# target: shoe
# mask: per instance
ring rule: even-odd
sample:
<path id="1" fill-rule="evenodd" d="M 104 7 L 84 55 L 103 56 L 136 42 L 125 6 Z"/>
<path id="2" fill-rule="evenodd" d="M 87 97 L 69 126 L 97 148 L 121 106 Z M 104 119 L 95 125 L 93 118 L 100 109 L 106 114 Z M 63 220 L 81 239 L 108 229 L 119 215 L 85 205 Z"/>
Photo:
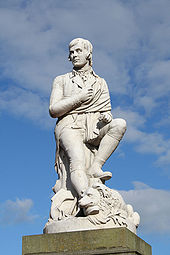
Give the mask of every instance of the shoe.
<path id="1" fill-rule="evenodd" d="M 103 181 L 109 180 L 112 176 L 112 173 L 108 171 L 107 172 L 103 172 L 101 168 L 98 164 L 93 164 L 88 170 L 89 175 L 93 176 L 95 178 L 99 178 Z"/>
<path id="2" fill-rule="evenodd" d="M 105 181 L 111 179 L 112 175 L 112 173 L 108 171 L 106 172 L 100 171 L 102 172 L 97 172 L 93 174 L 93 177 L 96 178 L 100 178 L 100 179 Z"/>

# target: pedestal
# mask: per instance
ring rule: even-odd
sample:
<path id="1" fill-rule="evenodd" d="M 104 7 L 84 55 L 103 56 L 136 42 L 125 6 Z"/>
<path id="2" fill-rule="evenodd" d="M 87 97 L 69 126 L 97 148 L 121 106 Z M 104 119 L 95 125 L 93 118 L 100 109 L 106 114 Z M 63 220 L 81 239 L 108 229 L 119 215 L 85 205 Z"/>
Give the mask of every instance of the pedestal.
<path id="1" fill-rule="evenodd" d="M 22 251 L 22 255 L 78 255 L 87 255 L 96 254 L 98 255 L 103 254 L 112 255 L 110 254 L 119 255 L 152 255 L 151 246 L 144 241 L 132 232 L 125 228 L 115 228 L 113 229 L 104 229 L 96 230 L 80 231 L 63 233 L 47 234 L 28 236 L 23 236 Z"/>

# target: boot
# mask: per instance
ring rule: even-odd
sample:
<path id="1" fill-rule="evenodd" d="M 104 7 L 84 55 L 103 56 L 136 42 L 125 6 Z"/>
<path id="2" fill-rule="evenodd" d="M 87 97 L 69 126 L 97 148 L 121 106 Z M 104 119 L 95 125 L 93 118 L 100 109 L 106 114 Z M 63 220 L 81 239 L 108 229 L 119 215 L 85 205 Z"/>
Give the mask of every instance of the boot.
<path id="1" fill-rule="evenodd" d="M 74 170 L 76 171 L 72 171 L 71 174 L 71 181 L 73 186 L 77 192 L 80 197 L 84 191 L 85 192 L 87 190 L 88 186 L 88 181 L 87 176 L 83 170 Z"/>
<path id="2" fill-rule="evenodd" d="M 86 200 L 84 198 L 85 194 L 87 198 L 88 197 L 86 193 L 87 193 L 88 187 L 88 180 L 86 175 L 84 171 L 80 170 L 76 170 L 71 172 L 71 180 L 74 187 L 78 194 L 79 198 L 79 204 L 83 209 L 85 216 L 89 215 L 93 215 L 99 213 L 99 209 L 97 205 L 91 205 L 91 203 L 87 205 L 80 205 L 82 204 L 82 200 Z"/>
<path id="3" fill-rule="evenodd" d="M 112 173 L 110 172 L 103 172 L 101 168 L 103 168 L 102 167 L 106 161 L 114 151 L 117 147 L 120 141 L 106 134 L 101 141 L 98 151 L 91 166 L 88 170 L 88 173 L 94 177 L 96 178 L 100 178 L 103 181 L 108 180 L 112 177 Z"/>

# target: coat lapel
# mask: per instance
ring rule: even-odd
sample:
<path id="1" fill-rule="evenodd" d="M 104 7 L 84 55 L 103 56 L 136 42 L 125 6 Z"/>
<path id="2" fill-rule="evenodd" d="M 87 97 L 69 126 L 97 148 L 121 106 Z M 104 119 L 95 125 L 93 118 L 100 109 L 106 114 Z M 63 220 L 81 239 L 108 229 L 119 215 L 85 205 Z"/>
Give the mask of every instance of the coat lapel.
<path id="1" fill-rule="evenodd" d="M 89 76 L 86 82 L 85 81 L 85 85 L 88 87 L 91 87 L 95 82 L 96 84 L 96 77 L 92 75 L 89 75 Z"/>
<path id="2" fill-rule="evenodd" d="M 79 75 L 75 75 L 72 73 L 70 73 L 70 78 L 74 84 L 78 85 L 78 87 L 82 88 L 86 86 L 89 87 L 91 87 L 95 82 L 96 84 L 97 78 L 97 76 L 95 75 L 88 75 L 88 78 L 84 83 L 82 79 Z"/>
<path id="3" fill-rule="evenodd" d="M 73 77 L 72 82 L 76 84 L 81 88 L 85 87 L 84 86 L 83 82 L 80 76 L 78 75 L 77 75 Z"/>

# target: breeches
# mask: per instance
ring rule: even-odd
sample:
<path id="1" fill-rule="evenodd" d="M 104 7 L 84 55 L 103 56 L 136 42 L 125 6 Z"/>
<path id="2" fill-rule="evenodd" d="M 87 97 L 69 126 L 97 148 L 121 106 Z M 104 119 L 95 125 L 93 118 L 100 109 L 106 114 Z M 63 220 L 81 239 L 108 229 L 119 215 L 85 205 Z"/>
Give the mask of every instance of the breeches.
<path id="1" fill-rule="evenodd" d="M 70 166 L 70 170 L 71 172 L 77 170 L 85 170 L 85 164 L 86 166 L 85 157 L 85 153 L 84 149 L 85 149 L 84 145 L 85 141 L 89 144 L 97 147 L 100 146 L 100 142 L 103 138 L 106 134 L 107 135 L 119 141 L 120 141 L 124 134 L 126 130 L 126 124 L 125 120 L 121 119 L 113 119 L 110 123 L 106 124 L 102 122 L 98 128 L 99 132 L 95 139 L 87 141 L 86 137 L 86 133 L 84 129 L 82 128 L 78 128 L 64 127 L 59 137 L 59 144 L 63 149 L 66 153 L 69 160 Z"/>

